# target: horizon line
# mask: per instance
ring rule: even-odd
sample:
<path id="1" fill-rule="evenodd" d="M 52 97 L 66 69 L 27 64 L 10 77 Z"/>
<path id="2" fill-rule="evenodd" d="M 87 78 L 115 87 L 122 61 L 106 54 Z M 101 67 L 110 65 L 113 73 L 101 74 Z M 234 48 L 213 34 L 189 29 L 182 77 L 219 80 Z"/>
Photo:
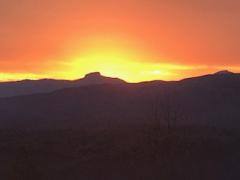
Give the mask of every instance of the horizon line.
<path id="1" fill-rule="evenodd" d="M 100 75 L 98 76 L 109 78 L 114 78 L 122 80 L 126 82 L 127 83 L 136 83 L 151 82 L 156 81 L 173 82 L 182 81 L 182 80 L 194 78 L 210 75 L 218 74 L 222 73 L 223 74 L 240 74 L 237 72 L 230 71 L 226 70 L 221 70 L 216 72 L 203 74 L 194 76 L 184 77 L 186 78 L 181 78 L 174 80 L 164 80 L 160 79 L 146 80 L 135 82 L 130 82 L 124 79 L 120 78 L 116 76 L 111 76 L 103 75 L 101 72 L 97 71 L 92 72 L 88 73 L 81 77 L 74 79 L 55 78 L 48 77 L 38 78 L 26 78 L 18 79 L 0 80 L 0 83 L 10 83 L 26 81 L 34 81 L 47 80 L 64 81 L 75 81 L 80 80 L 86 78 L 87 75 L 97 73 Z"/>

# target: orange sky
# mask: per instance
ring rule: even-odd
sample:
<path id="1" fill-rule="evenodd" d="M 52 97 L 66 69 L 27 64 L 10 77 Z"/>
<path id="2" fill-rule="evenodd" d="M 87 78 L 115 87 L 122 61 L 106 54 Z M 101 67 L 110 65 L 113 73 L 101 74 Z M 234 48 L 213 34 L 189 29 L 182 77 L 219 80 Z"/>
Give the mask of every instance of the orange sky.
<path id="1" fill-rule="evenodd" d="M 89 72 L 98 71 L 105 75 L 119 77 L 131 82 L 159 79 L 172 80 L 208 73 L 224 69 L 240 72 L 240 34 L 240 4 L 239 0 L 120 0 L 20 0 L 0 0 L 0 81 L 30 78 L 30 79 L 47 78 L 76 79 Z"/>

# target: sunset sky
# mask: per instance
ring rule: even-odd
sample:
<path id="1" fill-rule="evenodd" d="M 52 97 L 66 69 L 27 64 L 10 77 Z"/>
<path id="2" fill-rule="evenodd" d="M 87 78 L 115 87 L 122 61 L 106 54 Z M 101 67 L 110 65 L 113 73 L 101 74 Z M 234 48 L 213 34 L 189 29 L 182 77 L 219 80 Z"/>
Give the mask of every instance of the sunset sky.
<path id="1" fill-rule="evenodd" d="M 51 78 L 64 79 L 75 79 L 83 77 L 86 73 L 100 71 L 103 75 L 121 78 L 130 82 L 134 82 L 157 79 L 172 80 L 214 72 L 225 69 L 240 73 L 240 0 L 234 0 L 0 0 L 0 81 L 27 79 Z"/>

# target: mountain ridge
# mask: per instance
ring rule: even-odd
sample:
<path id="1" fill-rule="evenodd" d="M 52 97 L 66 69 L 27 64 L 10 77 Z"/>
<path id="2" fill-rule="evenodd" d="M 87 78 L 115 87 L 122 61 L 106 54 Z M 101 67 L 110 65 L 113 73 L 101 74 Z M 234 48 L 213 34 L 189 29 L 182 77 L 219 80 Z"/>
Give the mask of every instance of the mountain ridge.
<path id="1" fill-rule="evenodd" d="M 192 82 L 196 85 L 196 82 L 201 83 L 212 82 L 205 85 L 211 85 L 211 83 L 220 83 L 221 80 L 228 79 L 232 79 L 232 81 L 236 81 L 240 78 L 240 74 L 235 73 L 225 70 L 210 74 L 200 76 L 187 78 L 177 81 L 167 81 L 159 80 L 147 81 L 135 83 L 129 83 L 121 79 L 103 76 L 100 72 L 95 72 L 87 74 L 82 78 L 75 80 L 65 80 L 47 79 L 31 80 L 27 80 L 7 82 L 0 82 L 0 98 L 5 97 L 12 97 L 24 95 L 53 92 L 57 90 L 74 87 L 88 86 L 92 85 L 105 84 L 134 84 L 141 85 L 148 84 L 155 85 L 178 84 L 182 84 Z"/>
<path id="2" fill-rule="evenodd" d="M 4 98 L 0 98 L 0 115 L 2 119 L 1 126 L 16 127 L 22 128 L 47 127 L 55 128 L 58 127 L 78 127 L 88 124 L 105 126 L 111 124 L 148 123 L 158 119 L 164 124 L 165 120 L 160 117 L 162 109 L 179 115 L 177 125 L 193 125 L 227 127 L 235 128 L 240 126 L 240 114 L 238 113 L 240 105 L 240 75 L 227 76 L 209 75 L 205 76 L 176 82 L 161 82 L 156 81 L 141 83 L 112 83 L 92 84 L 84 86 L 70 87 L 46 93 L 28 95 Z"/>
<path id="3" fill-rule="evenodd" d="M 113 84 L 124 83 L 126 82 L 120 79 L 102 76 L 100 73 L 96 72 L 95 73 L 91 73 L 80 79 L 74 80 L 61 80 L 49 79 L 29 80 L 16 81 L 8 82 L 1 82 L 0 85 L 0 97 L 11 97 L 25 95 L 43 93 L 52 92 L 56 90 L 61 89 L 72 87 L 84 86 L 94 84 L 103 84 L 108 83 Z"/>

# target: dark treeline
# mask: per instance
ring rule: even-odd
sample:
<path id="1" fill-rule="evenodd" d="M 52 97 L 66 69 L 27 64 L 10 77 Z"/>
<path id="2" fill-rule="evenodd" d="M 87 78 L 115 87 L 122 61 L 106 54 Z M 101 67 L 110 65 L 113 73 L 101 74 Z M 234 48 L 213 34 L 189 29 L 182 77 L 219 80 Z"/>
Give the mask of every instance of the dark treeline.
<path id="1" fill-rule="evenodd" d="M 240 164 L 240 136 L 239 131 L 222 129 L 189 127 L 181 128 L 175 128 L 170 130 L 166 127 L 162 127 L 160 132 L 157 126 L 148 124 L 140 126 L 135 126 L 107 128 L 100 128 L 88 129 L 84 128 L 77 130 L 70 129 L 60 130 L 25 132 L 18 130 L 0 130 L 0 136 L 1 140 L 0 147 L 1 168 L 0 173 L 2 178 L 15 180 L 22 179 L 26 180 L 35 179 L 42 179 L 61 180 L 70 179 L 93 179 L 114 180 L 129 179 L 133 180 L 146 179 L 174 179 L 184 180 L 189 179 L 200 180 L 239 179 L 240 175 L 238 168 Z"/>

